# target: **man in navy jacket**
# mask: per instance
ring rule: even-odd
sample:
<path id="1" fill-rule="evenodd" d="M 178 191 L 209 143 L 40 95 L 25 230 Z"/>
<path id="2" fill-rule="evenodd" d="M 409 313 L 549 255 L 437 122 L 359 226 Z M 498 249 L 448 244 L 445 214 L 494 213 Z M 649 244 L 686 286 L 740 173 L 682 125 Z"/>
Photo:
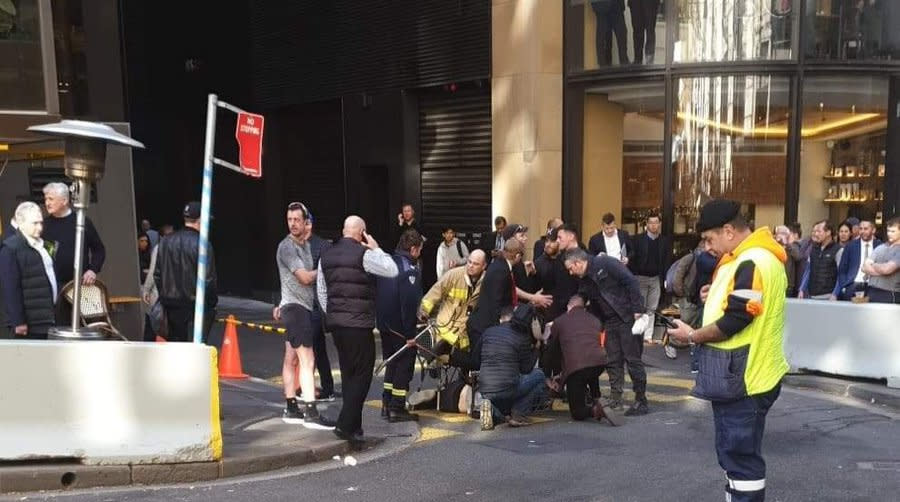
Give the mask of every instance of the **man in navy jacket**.
<path id="1" fill-rule="evenodd" d="M 643 415 L 649 413 L 646 396 L 646 374 L 642 360 L 643 344 L 641 334 L 633 334 L 632 329 L 635 320 L 641 316 L 645 310 L 637 279 L 621 262 L 607 255 L 592 257 L 580 249 L 568 250 L 565 256 L 565 265 L 570 274 L 580 278 L 578 295 L 589 302 L 588 309 L 604 323 L 611 393 L 610 408 L 621 409 L 624 380 L 624 363 L 627 362 L 635 396 L 635 402 L 626 412 L 626 416 Z"/>
<path id="2" fill-rule="evenodd" d="M 423 295 L 421 272 L 417 264 L 423 244 L 422 236 L 414 228 L 405 231 L 400 237 L 396 251 L 392 258 L 397 266 L 398 274 L 392 278 L 378 277 L 377 282 L 376 304 L 377 324 L 381 336 L 383 357 L 386 360 L 407 344 L 412 344 L 416 333 L 417 314 Z M 382 416 L 392 422 L 412 421 L 418 419 L 417 415 L 409 413 L 406 409 L 406 398 L 413 375 L 416 351 L 414 347 L 408 347 L 385 368 Z"/>
<path id="3" fill-rule="evenodd" d="M 872 251 L 882 243 L 879 239 L 875 238 L 875 227 L 871 220 L 864 219 L 860 223 L 860 231 L 859 238 L 848 243 L 844 249 L 838 267 L 836 284 L 830 300 L 849 300 L 854 296 L 855 292 L 864 290 L 866 279 L 861 267 L 867 257 L 871 255 Z"/>

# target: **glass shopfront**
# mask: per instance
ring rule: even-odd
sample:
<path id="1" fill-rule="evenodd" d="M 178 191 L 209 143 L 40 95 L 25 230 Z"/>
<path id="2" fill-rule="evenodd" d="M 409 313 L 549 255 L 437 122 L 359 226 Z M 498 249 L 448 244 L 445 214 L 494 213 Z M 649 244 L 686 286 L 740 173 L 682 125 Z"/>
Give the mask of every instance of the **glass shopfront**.
<path id="1" fill-rule="evenodd" d="M 616 26 L 632 34 L 631 2 L 565 0 L 566 108 L 564 178 L 575 181 L 566 186 L 564 200 L 580 183 L 584 188 L 566 208 L 566 218 L 581 225 L 586 236 L 596 231 L 602 213 L 613 212 L 628 231 L 640 230 L 647 213 L 660 211 L 665 229 L 687 248 L 696 237 L 694 230 L 700 207 L 711 198 L 724 197 L 740 201 L 747 216 L 759 227 L 799 221 L 807 233 L 814 222 L 826 218 L 836 225 L 851 216 L 872 219 L 880 226 L 896 213 L 900 197 L 900 34 L 900 3 L 875 0 L 671 0 L 659 3 L 652 58 L 647 57 L 645 37 L 643 58 L 635 58 L 636 42 L 624 37 L 624 53 L 618 53 Z M 601 13 L 615 13 L 615 22 L 603 23 Z"/>
<path id="2" fill-rule="evenodd" d="M 41 40 L 41 22 L 38 0 L 10 0 L 0 2 L 0 110 L 22 110 L 37 111 L 46 109 L 45 96 L 44 69 Z"/>

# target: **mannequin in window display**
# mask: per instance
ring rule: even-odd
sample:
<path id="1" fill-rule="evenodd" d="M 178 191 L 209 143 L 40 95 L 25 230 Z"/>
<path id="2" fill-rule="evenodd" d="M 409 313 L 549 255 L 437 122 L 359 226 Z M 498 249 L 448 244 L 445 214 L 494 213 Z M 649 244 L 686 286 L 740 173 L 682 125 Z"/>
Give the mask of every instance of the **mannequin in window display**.
<path id="1" fill-rule="evenodd" d="M 646 55 L 646 64 L 654 64 L 656 43 L 656 35 L 655 31 L 657 16 L 660 6 L 660 0 L 629 0 L 629 7 L 631 15 L 632 32 L 633 36 L 634 60 L 634 64 L 642 64 Z"/>
<path id="2" fill-rule="evenodd" d="M 612 62 L 612 36 L 615 35 L 620 65 L 630 64 L 627 53 L 627 29 L 624 18 L 625 0 L 589 0 L 596 17 L 597 24 L 595 41 L 597 56 L 598 66 L 610 66 Z"/>

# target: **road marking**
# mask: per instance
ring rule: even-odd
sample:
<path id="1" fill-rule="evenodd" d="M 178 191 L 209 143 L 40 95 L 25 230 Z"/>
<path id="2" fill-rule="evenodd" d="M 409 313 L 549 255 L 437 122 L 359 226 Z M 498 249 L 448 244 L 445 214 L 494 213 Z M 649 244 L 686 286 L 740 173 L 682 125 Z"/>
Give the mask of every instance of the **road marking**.
<path id="1" fill-rule="evenodd" d="M 422 427 L 420 430 L 420 437 L 415 441 L 417 443 L 442 439 L 462 434 L 461 432 L 430 427 Z"/>

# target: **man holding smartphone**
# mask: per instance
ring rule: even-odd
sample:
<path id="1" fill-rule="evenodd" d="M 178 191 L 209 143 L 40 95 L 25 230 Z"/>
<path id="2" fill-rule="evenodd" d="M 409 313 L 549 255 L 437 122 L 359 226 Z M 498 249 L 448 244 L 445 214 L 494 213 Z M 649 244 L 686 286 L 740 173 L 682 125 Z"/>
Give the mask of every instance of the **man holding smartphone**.
<path id="1" fill-rule="evenodd" d="M 726 473 L 726 498 L 735 502 L 757 502 L 765 499 L 765 462 L 760 453 L 767 412 L 779 396 L 781 381 L 789 368 L 782 348 L 787 279 L 784 264 L 788 257 L 784 247 L 775 240 L 767 227 L 753 231 L 740 211 L 741 203 L 718 199 L 707 203 L 701 210 L 697 230 L 712 250 L 721 257 L 712 285 L 707 289 L 703 317 L 703 327 L 696 330 L 681 321 L 674 321 L 678 327 L 668 330 L 670 337 L 696 346 L 699 369 L 692 395 L 711 401 L 715 420 L 716 448 L 719 463 Z"/>
<path id="2" fill-rule="evenodd" d="M 373 276 L 392 278 L 398 275 L 398 268 L 392 257 L 380 249 L 377 241 L 367 233 L 365 221 L 358 216 L 352 215 L 345 219 L 341 238 L 321 256 L 318 269 L 317 293 L 320 305 L 325 315 L 326 328 L 331 331 L 338 353 L 344 399 L 334 432 L 336 436 L 357 445 L 363 443 L 362 420 L 362 409 L 372 380 L 375 360 L 375 344 L 373 332 L 375 325 L 375 289 Z"/>

